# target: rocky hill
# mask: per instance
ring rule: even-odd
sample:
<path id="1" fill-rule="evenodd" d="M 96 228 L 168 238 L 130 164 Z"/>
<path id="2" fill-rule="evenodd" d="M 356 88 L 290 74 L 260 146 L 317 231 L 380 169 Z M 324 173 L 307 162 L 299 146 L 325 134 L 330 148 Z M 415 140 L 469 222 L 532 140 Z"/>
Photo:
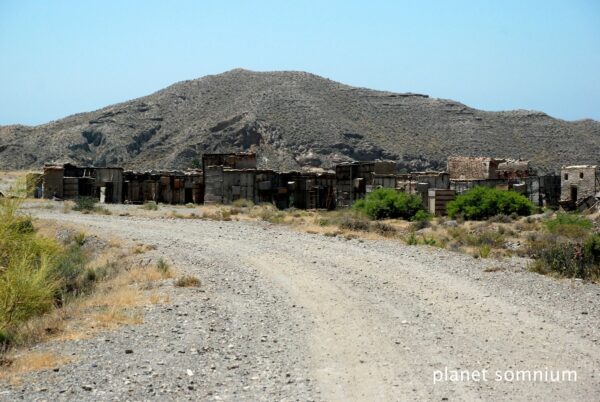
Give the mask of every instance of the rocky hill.
<path id="1" fill-rule="evenodd" d="M 80 164 L 119 165 L 131 168 L 183 168 L 191 166 L 203 153 L 239 150 L 256 150 L 262 166 L 283 169 L 296 169 L 309 166 L 328 167 L 339 162 L 352 160 L 389 159 L 398 160 L 408 169 L 444 168 L 447 155 L 483 155 L 530 159 L 542 170 L 554 170 L 562 164 L 600 162 L 600 122 L 589 120 L 571 122 L 555 119 L 543 113 L 531 111 L 487 112 L 474 109 L 452 100 L 436 99 L 420 94 L 383 92 L 349 86 L 304 72 L 255 72 L 238 69 L 221 74 L 177 83 L 153 94 L 92 112 L 79 114 L 38 126 L 0 126 L 0 169 L 37 168 L 45 163 L 69 161 Z"/>

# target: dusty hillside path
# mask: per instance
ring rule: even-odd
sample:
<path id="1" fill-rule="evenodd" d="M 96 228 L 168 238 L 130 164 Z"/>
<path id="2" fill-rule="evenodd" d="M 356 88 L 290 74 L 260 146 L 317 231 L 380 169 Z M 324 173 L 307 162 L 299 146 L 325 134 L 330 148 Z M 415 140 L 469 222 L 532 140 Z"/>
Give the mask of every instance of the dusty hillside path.
<path id="1" fill-rule="evenodd" d="M 39 373 L 21 395 L 43 389 L 35 398 L 64 399 L 174 399 L 375 401 L 400 400 L 598 400 L 600 396 L 600 286 L 575 281 L 551 279 L 524 271 L 521 261 L 476 260 L 471 257 L 431 248 L 404 246 L 396 242 L 348 240 L 294 232 L 283 227 L 253 223 L 139 218 L 38 212 L 39 217 L 60 219 L 128 240 L 157 246 L 156 253 L 169 259 L 182 270 L 201 277 L 204 293 L 172 288 L 174 305 L 147 309 L 145 323 L 73 345 L 53 345 L 73 349 L 78 361 L 56 373 Z M 494 371 L 539 370 L 577 370 L 577 382 L 496 381 Z M 433 372 L 446 369 L 488 370 L 487 381 L 433 382 Z M 129 345 L 136 350 L 134 354 L 123 354 Z M 91 391 L 81 387 L 93 383 Z M 12 392 L 0 397 L 15 397 Z"/>

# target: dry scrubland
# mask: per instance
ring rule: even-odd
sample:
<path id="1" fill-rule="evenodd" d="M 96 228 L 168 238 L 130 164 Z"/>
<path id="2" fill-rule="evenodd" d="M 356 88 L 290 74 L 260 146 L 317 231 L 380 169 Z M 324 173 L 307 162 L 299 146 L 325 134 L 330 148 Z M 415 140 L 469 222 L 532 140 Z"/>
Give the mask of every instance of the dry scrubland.
<path id="1" fill-rule="evenodd" d="M 600 279 L 599 258 L 594 259 L 592 268 L 584 273 L 577 272 L 575 256 L 565 256 L 562 247 L 585 247 L 586 240 L 593 238 L 593 247 L 599 249 L 597 234 L 600 230 L 600 212 L 582 214 L 566 213 L 548 210 L 527 216 L 509 215 L 497 215 L 485 220 L 471 221 L 458 217 L 454 220 L 447 217 L 426 217 L 419 220 L 389 219 L 373 220 L 353 209 L 331 211 L 279 210 L 269 204 L 256 205 L 246 200 L 239 200 L 232 205 L 196 205 L 176 206 L 152 203 L 141 205 L 91 205 L 85 213 L 165 219 L 264 222 L 286 226 L 299 231 L 331 237 L 339 237 L 347 239 L 376 239 L 394 241 L 404 244 L 430 246 L 467 254 L 475 258 L 489 258 L 496 259 L 519 257 L 527 259 L 529 269 L 535 272 L 557 276 L 576 277 L 596 281 Z M 41 201 L 30 204 L 31 208 L 56 209 L 66 212 L 79 209 L 76 203 L 70 201 L 61 203 Z M 565 271 L 559 266 L 547 266 L 552 264 L 565 266 Z M 549 251 L 542 255 L 540 251 Z"/>
<path id="2" fill-rule="evenodd" d="M 558 396 L 583 399 L 599 391 L 600 313 L 596 303 L 600 290 L 596 284 L 571 278 L 598 280 L 595 237 L 600 219 L 598 214 L 577 215 L 547 211 L 526 217 L 498 215 L 484 221 L 426 217 L 412 221 L 397 219 L 372 220 L 357 210 L 319 211 L 285 210 L 240 200 L 233 205 L 101 205 L 85 200 L 63 202 L 3 199 L 0 250 L 11 251 L 9 244 L 42 244 L 48 258 L 26 259 L 37 270 L 42 262 L 55 271 L 34 282 L 52 289 L 23 287 L 47 296 L 15 319 L 6 320 L 7 303 L 3 304 L 2 334 L 5 344 L 1 359 L 0 382 L 5 384 L 0 399 L 75 399 L 79 400 L 140 399 L 179 399 L 270 400 L 294 397 L 310 400 L 477 399 L 507 400 L 518 394 L 528 401 Z M 431 384 L 432 370 L 447 367 L 472 367 L 475 361 L 496 369 L 507 369 L 520 360 L 519 368 L 561 367 L 578 370 L 578 384 Z M 0 283 L 9 284 L 10 257 L 1 262 Z M 11 276 L 18 283 L 33 283 L 23 276 Z M 548 278 L 533 271 L 567 279 Z"/>
<path id="3" fill-rule="evenodd" d="M 125 242 L 149 244 L 185 274 L 203 279 L 201 288 L 163 286 L 172 303 L 145 306 L 143 323 L 121 326 L 77 342 L 42 345 L 37 348 L 74 358 L 57 372 L 46 370 L 24 376 L 21 384 L 8 390 L 6 401 L 19 394 L 29 398 L 93 400 L 133 399 L 263 401 L 291 399 L 327 401 L 418 400 L 586 400 L 600 391 L 600 310 L 597 302 L 600 288 L 589 281 L 553 278 L 528 271 L 526 258 L 479 258 L 430 246 L 410 246 L 395 238 L 386 238 L 375 232 L 345 229 L 350 236 L 328 236 L 308 233 L 300 226 L 271 223 L 267 220 L 307 220 L 317 230 L 339 230 L 314 223 L 316 213 L 293 211 L 278 214 L 269 207 L 233 207 L 251 209 L 247 213 L 226 211 L 232 207 L 151 207 L 111 205 L 108 213 L 80 213 L 58 204 L 54 210 L 39 202 L 29 211 L 35 216 L 118 236 Z M 495 370 L 559 368 L 578 371 L 578 382 L 542 382 L 432 383 L 432 372 L 446 367 Z M 389 221 L 400 226 L 412 223 Z M 205 212 L 205 219 L 192 217 Z"/>
<path id="4" fill-rule="evenodd" d="M 71 361 L 70 357 L 47 351 L 27 350 L 36 343 L 86 339 L 99 332 L 123 325 L 143 323 L 142 307 L 149 304 L 167 303 L 171 300 L 160 289 L 177 275 L 165 260 L 155 254 L 153 246 L 124 243 L 118 238 L 84 232 L 79 227 L 50 220 L 34 219 L 22 209 L 22 198 L 0 198 L 0 368 L 0 379 L 14 384 L 19 383 L 21 375 L 27 372 L 56 367 Z M 7 184 L 5 195 L 22 193 L 18 188 L 22 174 L 3 175 Z M 182 276 L 174 282 L 175 286 L 200 286 L 200 281 L 192 276 Z M 42 205 L 38 200 L 32 205 Z"/>

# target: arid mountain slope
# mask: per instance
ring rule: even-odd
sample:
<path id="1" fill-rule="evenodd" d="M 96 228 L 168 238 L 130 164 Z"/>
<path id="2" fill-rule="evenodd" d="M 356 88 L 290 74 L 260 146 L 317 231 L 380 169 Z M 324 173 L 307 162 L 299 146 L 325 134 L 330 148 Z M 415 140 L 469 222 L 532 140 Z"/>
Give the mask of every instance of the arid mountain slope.
<path id="1" fill-rule="evenodd" d="M 600 122 L 589 120 L 569 122 L 552 118 L 542 113 L 529 111 L 487 112 L 473 109 L 452 100 L 435 99 L 422 95 L 384 92 L 352 87 L 304 72 L 254 72 L 238 69 L 221 74 L 178 83 L 150 95 L 87 113 L 82 113 L 35 127 L 19 126 L 0 126 L 0 169 L 18 169 L 38 167 L 48 162 L 70 161 L 81 164 L 120 165 L 131 168 L 186 168 L 205 153 L 252 149 L 258 151 L 261 166 L 283 169 L 295 169 L 306 166 L 328 167 L 337 162 L 381 158 L 402 161 L 408 169 L 443 168 L 447 156 L 453 154 L 531 158 L 538 167 L 552 170 L 568 163 L 600 163 Z"/>

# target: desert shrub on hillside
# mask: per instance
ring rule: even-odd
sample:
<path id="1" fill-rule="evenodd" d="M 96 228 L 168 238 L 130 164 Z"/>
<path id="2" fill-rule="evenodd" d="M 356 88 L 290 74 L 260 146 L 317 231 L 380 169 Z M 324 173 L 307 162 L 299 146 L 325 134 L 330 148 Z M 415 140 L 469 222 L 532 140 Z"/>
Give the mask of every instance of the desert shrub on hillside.
<path id="1" fill-rule="evenodd" d="M 560 236 L 571 238 L 582 238 L 588 235 L 594 224 L 587 218 L 578 214 L 573 213 L 559 212 L 554 218 L 544 221 L 545 228 L 551 233 Z"/>
<path id="2" fill-rule="evenodd" d="M 424 211 L 424 207 L 421 200 L 418 196 L 402 192 L 398 192 L 393 189 L 385 188 L 380 188 L 368 194 L 365 198 L 356 202 L 352 208 L 365 214 L 370 218 L 375 219 L 400 218 L 409 220 L 415 216 L 420 211 Z"/>
<path id="3" fill-rule="evenodd" d="M 529 240 L 529 253 L 535 260 L 530 267 L 533 271 L 545 274 L 585 279 L 600 280 L 600 233 L 592 233 L 593 223 L 587 218 L 578 214 L 561 212 L 554 217 L 543 222 L 544 231 L 540 235 L 533 237 Z"/>
<path id="4" fill-rule="evenodd" d="M 532 243 L 531 248 L 533 255 L 536 259 L 529 268 L 532 270 L 539 273 L 575 278 L 595 280 L 600 280 L 600 234 L 596 233 L 589 236 L 582 242 L 575 242 L 560 240 L 557 241 L 555 237 L 545 237 Z"/>
<path id="5" fill-rule="evenodd" d="M 448 203 L 447 207 L 448 215 L 453 218 L 459 215 L 469 220 L 480 220 L 492 217 L 500 214 L 505 215 L 515 214 L 521 216 L 528 216 L 533 212 L 534 206 L 528 198 L 513 191 L 507 191 L 485 187 L 476 187 L 458 196 L 455 200 Z"/>

